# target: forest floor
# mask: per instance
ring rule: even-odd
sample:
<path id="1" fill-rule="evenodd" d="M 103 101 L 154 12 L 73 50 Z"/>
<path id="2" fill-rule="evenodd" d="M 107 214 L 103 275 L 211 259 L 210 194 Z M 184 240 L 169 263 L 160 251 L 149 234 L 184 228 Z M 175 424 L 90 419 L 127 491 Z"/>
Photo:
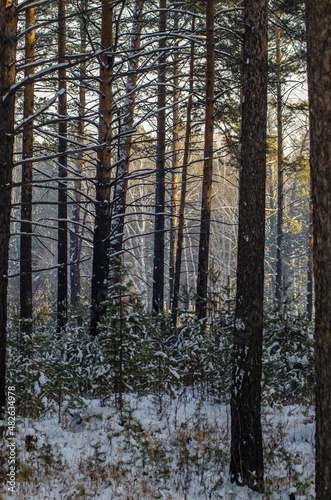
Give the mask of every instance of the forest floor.
<path id="1" fill-rule="evenodd" d="M 314 499 L 314 411 L 311 405 L 285 405 L 275 404 L 263 407 L 265 478 L 266 491 L 262 495 L 231 484 L 228 477 L 229 470 L 230 417 L 228 404 L 205 401 L 188 393 L 184 393 L 175 399 L 163 396 L 161 401 L 157 396 L 143 397 L 125 396 L 122 414 L 112 406 L 101 406 L 100 401 L 86 401 L 86 408 L 62 415 L 61 424 L 55 414 L 38 420 L 18 419 L 16 446 L 16 487 L 15 494 L 8 493 L 8 484 L 4 481 L 0 486 L 0 499 L 6 499 L 55 499 L 151 500 L 156 499 L 224 499 L 228 500 L 261 499 Z"/>

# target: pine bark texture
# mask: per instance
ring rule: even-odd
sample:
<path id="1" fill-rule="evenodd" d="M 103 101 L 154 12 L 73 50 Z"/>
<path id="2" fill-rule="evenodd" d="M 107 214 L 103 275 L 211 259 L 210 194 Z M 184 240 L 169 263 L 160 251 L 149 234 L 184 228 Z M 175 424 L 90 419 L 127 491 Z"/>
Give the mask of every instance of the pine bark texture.
<path id="1" fill-rule="evenodd" d="M 207 43 L 206 66 L 206 97 L 205 120 L 205 128 L 204 159 L 203 174 L 202 197 L 200 231 L 197 285 L 196 314 L 199 319 L 207 317 L 207 296 L 208 274 L 209 249 L 210 233 L 211 202 L 212 196 L 212 177 L 213 155 L 213 123 L 215 67 L 214 62 L 215 58 L 214 41 L 214 0 L 207 0 L 206 5 L 206 39 Z"/>
<path id="2" fill-rule="evenodd" d="M 59 155 L 58 162 L 58 170 L 60 181 L 58 187 L 58 277 L 57 300 L 57 332 L 60 333 L 66 324 L 67 318 L 67 295 L 68 273 L 68 244 L 67 221 L 67 184 L 66 180 L 67 174 L 67 157 L 66 153 L 67 145 L 67 93 L 66 70 L 64 67 L 59 70 L 59 84 L 58 111 L 60 119 L 58 126 L 59 141 L 58 144 Z M 65 0 L 59 0 L 58 7 L 58 60 L 60 65 L 65 61 L 66 51 L 66 37 Z"/>
<path id="3" fill-rule="evenodd" d="M 110 277 L 112 281 L 116 281 L 120 273 L 121 261 L 121 256 L 123 252 L 123 242 L 128 182 L 134 115 L 136 87 L 137 83 L 140 42 L 142 23 L 143 0 L 136 0 L 133 13 L 133 20 L 129 53 L 128 74 L 126 84 L 126 96 L 122 113 L 122 122 L 120 130 L 119 161 L 116 176 L 116 186 L 114 191 L 113 202 L 110 250 Z"/>
<path id="4" fill-rule="evenodd" d="M 329 500 L 331 496 L 331 306 L 331 151 L 331 4 L 329 0 L 306 0 L 307 51 L 308 55 L 308 77 L 310 116 L 310 150 L 313 216 L 313 264 L 315 284 L 315 315 L 316 409 L 316 500 Z"/>
<path id="5" fill-rule="evenodd" d="M 306 310 L 309 322 L 312 320 L 313 316 L 313 232 L 312 209 L 312 204 L 310 200 L 309 207 L 309 220 L 308 233 L 307 256 L 307 287 L 306 306 Z M 311 199 L 311 192 L 310 197 Z"/>
<path id="6" fill-rule="evenodd" d="M 152 308 L 155 313 L 163 312 L 164 292 L 164 252 L 165 234 L 164 230 L 165 216 L 165 147 L 166 143 L 165 138 L 166 116 L 165 110 L 166 102 L 166 12 L 167 4 L 166 0 L 160 0 L 159 5 L 159 34 L 160 38 L 159 45 L 160 54 L 158 68 L 158 102 L 157 125 L 157 144 L 156 167 L 156 183 L 155 206 L 154 250 L 153 279 L 153 289 Z"/>
<path id="7" fill-rule="evenodd" d="M 7 316 L 8 257 L 9 251 L 11 202 L 11 188 L 13 161 L 14 127 L 14 114 L 15 100 L 14 96 L 5 97 L 10 88 L 15 82 L 16 33 L 17 29 L 17 9 L 15 0 L 0 0 L 0 7 L 0 118 L 0 235 L 0 358 L 0 415 L 2 415 L 5 406 L 6 398 L 5 388 L 6 360 Z"/>
<path id="8" fill-rule="evenodd" d="M 103 49 L 107 49 L 100 58 L 100 72 L 99 129 L 99 146 L 97 158 L 96 179 L 96 209 L 93 251 L 92 294 L 91 327 L 91 335 L 98 335 L 98 324 L 106 309 L 104 302 L 107 298 L 108 284 L 111 218 L 110 203 L 111 165 L 111 148 L 112 132 L 111 128 L 113 95 L 112 90 L 113 57 L 111 53 L 113 44 L 113 0 L 103 0 L 102 8 L 101 45 Z"/>
<path id="9" fill-rule="evenodd" d="M 21 226 L 20 251 L 20 305 L 21 331 L 31 336 L 32 330 L 32 268 L 32 194 L 33 164 L 29 162 L 22 165 L 21 214 L 22 221 Z M 33 119 L 23 125 L 23 160 L 33 157 Z M 34 113 L 34 82 L 26 84 L 24 91 L 23 119 L 26 120 Z M 25 34 L 25 61 L 30 64 L 34 62 L 35 48 L 35 30 L 32 29 Z M 26 30 L 35 25 L 35 7 L 29 7 L 26 12 Z M 28 67 L 25 71 L 25 77 L 31 76 L 34 72 L 34 67 Z"/>
<path id="10" fill-rule="evenodd" d="M 181 267 L 184 235 L 185 215 L 186 196 L 187 188 L 187 179 L 189 155 L 190 141 L 192 114 L 193 86 L 194 78 L 194 42 L 191 42 L 190 65 L 190 92 L 187 105 L 186 121 L 185 138 L 183 160 L 181 185 L 181 189 L 179 209 L 178 231 L 175 260 L 174 286 L 172 308 L 172 319 L 175 327 L 177 323 L 180 285 Z M 192 33 L 194 33 L 195 27 L 195 20 L 193 17 L 192 24 Z"/>
<path id="11" fill-rule="evenodd" d="M 243 85 L 241 159 L 239 190 L 239 210 L 237 288 L 231 395 L 231 459 L 230 468 L 231 480 L 259 491 L 263 491 L 263 460 L 261 418 L 261 367 L 262 345 L 264 266 L 265 217 L 266 151 L 267 105 L 267 0 L 246 0 L 244 12 L 245 28 L 243 54 Z"/>

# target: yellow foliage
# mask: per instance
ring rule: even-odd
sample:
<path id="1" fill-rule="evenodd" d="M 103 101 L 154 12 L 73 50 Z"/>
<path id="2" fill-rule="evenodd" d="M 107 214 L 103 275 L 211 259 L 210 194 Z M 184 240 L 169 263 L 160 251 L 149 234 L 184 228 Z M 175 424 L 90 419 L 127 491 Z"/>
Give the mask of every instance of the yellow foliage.
<path id="1" fill-rule="evenodd" d="M 302 227 L 302 222 L 287 216 L 285 216 L 285 221 L 284 221 L 290 232 L 290 233 L 294 234 L 298 234 L 301 231 Z"/>

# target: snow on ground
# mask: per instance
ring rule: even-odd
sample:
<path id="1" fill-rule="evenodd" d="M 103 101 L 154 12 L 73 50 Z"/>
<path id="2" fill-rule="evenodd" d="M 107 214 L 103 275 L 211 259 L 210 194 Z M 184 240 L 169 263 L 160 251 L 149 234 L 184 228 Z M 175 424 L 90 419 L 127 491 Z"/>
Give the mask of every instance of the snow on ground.
<path id="1" fill-rule="evenodd" d="M 17 426 L 17 478 L 15 495 L 8 495 L 6 482 L 0 485 L 0 499 L 49 499 L 77 499 L 130 500 L 171 499 L 177 500 L 214 499 L 244 500 L 249 499 L 314 499 L 314 416 L 312 408 L 297 405 L 264 407 L 263 414 L 265 473 L 266 492 L 262 495 L 232 484 L 228 481 L 230 427 L 229 406 L 196 399 L 191 395 L 183 394 L 176 399 L 149 397 L 126 396 L 122 414 L 112 406 L 101 406 L 98 400 L 89 401 L 86 408 L 71 415 L 64 415 L 60 424 L 56 415 L 35 421 L 23 420 Z"/>

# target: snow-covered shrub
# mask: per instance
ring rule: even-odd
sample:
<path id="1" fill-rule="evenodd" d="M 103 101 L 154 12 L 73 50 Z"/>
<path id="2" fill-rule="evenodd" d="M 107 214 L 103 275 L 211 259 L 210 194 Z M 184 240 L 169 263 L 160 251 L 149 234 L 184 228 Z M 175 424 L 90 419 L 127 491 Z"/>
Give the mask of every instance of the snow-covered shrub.
<path id="1" fill-rule="evenodd" d="M 281 301 L 271 301 L 268 305 L 265 315 L 263 355 L 263 384 L 266 397 L 275 400 L 280 399 L 298 401 L 312 393 L 314 385 L 314 367 L 313 330 L 306 314 L 302 314 L 297 310 L 295 301 L 286 297 Z"/>

